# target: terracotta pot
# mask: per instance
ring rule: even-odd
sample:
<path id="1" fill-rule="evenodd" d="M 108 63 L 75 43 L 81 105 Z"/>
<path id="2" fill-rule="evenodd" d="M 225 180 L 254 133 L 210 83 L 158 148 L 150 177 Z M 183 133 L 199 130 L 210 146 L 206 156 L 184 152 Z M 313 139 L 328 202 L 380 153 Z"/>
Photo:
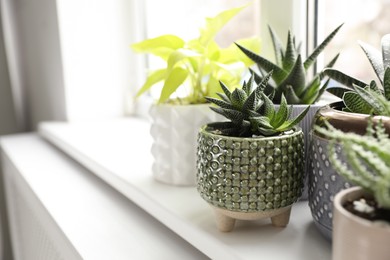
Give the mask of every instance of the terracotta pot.
<path id="1" fill-rule="evenodd" d="M 152 153 L 154 160 L 152 168 L 153 175 L 156 180 L 167 184 L 185 186 L 195 186 L 196 172 L 196 146 L 197 134 L 201 126 L 210 122 L 223 119 L 223 118 L 211 110 L 210 111 L 209 104 L 195 105 L 172 105 L 163 104 L 159 105 L 153 105 L 150 110 L 150 114 L 152 119 L 152 123 L 150 132 L 153 138 Z"/>
<path id="2" fill-rule="evenodd" d="M 342 190 L 353 186 L 336 172 L 329 161 L 328 156 L 328 148 L 329 140 L 313 131 L 310 134 L 309 155 L 309 204 L 315 225 L 324 236 L 331 241 L 332 237 L 332 227 L 333 213 L 332 206 L 335 195 Z M 343 106 L 343 102 L 336 102 L 323 107 L 318 110 L 313 120 L 313 125 L 323 126 L 326 120 L 336 128 L 346 132 L 354 132 L 358 134 L 364 134 L 368 123 L 369 115 L 343 112 L 341 110 Z M 390 134 L 390 117 L 375 116 L 374 121 L 381 119 L 384 123 L 387 130 Z M 341 147 L 335 150 L 340 153 Z M 342 160 L 343 156 L 339 154 Z"/>
<path id="3" fill-rule="evenodd" d="M 359 217 L 346 210 L 342 205 L 348 200 L 354 200 L 364 195 L 368 197 L 372 197 L 359 187 L 354 187 L 342 191 L 337 194 L 334 201 L 333 239 L 332 246 L 332 260 L 346 260 L 346 259 L 361 260 L 373 259 L 378 260 L 388 260 L 390 257 L 390 249 L 389 245 L 390 237 L 390 225 L 382 222 L 373 222 Z"/>
<path id="4" fill-rule="evenodd" d="M 303 186 L 304 150 L 303 133 L 299 127 L 287 134 L 273 137 L 244 138 L 224 136 L 213 133 L 213 123 L 200 128 L 197 154 L 198 158 L 197 189 L 203 199 L 215 209 L 218 229 L 222 231 L 232 231 L 236 219 L 250 220 L 249 219 L 271 218 L 273 225 L 278 226 L 286 226 L 289 220 L 291 205 L 301 197 Z"/>

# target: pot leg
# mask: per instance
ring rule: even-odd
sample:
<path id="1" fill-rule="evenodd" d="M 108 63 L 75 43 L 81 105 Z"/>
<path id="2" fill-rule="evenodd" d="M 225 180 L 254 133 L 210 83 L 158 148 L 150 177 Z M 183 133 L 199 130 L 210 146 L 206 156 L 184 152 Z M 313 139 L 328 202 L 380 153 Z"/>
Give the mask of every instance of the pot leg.
<path id="1" fill-rule="evenodd" d="M 289 222 L 291 210 L 291 208 L 289 208 L 289 209 L 285 211 L 278 215 L 271 217 L 271 221 L 273 226 L 278 227 L 286 227 Z"/>
<path id="2" fill-rule="evenodd" d="M 235 219 L 227 216 L 217 210 L 214 210 L 216 220 L 216 224 L 219 231 L 224 232 L 229 232 L 233 230 L 235 223 Z"/>

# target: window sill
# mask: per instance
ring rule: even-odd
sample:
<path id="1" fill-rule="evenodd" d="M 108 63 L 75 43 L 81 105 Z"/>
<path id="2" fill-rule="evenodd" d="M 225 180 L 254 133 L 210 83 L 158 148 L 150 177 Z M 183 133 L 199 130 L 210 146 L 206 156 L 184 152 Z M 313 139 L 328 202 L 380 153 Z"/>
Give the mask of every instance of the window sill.
<path id="1" fill-rule="evenodd" d="M 133 118 L 106 121 L 83 123 L 44 123 L 39 126 L 39 134 L 61 149 L 103 180 L 202 252 L 213 259 L 258 259 L 260 255 L 265 258 L 298 260 L 313 259 L 331 259 L 331 244 L 322 237 L 314 226 L 307 202 L 298 202 L 293 207 L 289 225 L 283 229 L 274 228 L 266 221 L 238 222 L 232 233 L 221 233 L 216 228 L 211 209 L 198 195 L 195 187 L 175 187 L 156 182 L 152 177 L 151 170 L 152 158 L 150 151 L 152 141 L 149 132 L 149 124 L 145 121 Z"/>

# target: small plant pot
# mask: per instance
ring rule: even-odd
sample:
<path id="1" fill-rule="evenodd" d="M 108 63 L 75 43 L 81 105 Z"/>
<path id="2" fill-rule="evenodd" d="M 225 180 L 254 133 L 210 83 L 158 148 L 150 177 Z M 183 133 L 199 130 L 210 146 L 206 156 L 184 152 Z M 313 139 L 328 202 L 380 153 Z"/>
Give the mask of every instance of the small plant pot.
<path id="1" fill-rule="evenodd" d="M 333 205 L 334 197 L 340 191 L 353 186 L 348 182 L 334 169 L 329 160 L 328 151 L 329 140 L 312 130 L 310 134 L 309 151 L 309 197 L 309 205 L 314 222 L 319 231 L 329 240 L 332 240 Z M 342 102 L 336 102 L 320 108 L 315 115 L 313 125 L 324 127 L 324 121 L 327 121 L 336 128 L 345 132 L 352 132 L 363 135 L 366 131 L 369 115 L 358 114 L 354 113 L 349 113 L 341 111 L 343 104 Z M 382 119 L 388 132 L 390 128 L 390 118 L 376 116 L 373 121 Z M 337 153 L 341 153 L 342 147 L 336 147 Z M 339 154 L 339 158 L 344 161 L 343 155 Z"/>
<path id="2" fill-rule="evenodd" d="M 152 123 L 150 131 L 153 139 L 152 149 L 151 149 L 154 160 L 152 168 L 153 176 L 157 181 L 167 184 L 179 186 L 195 186 L 196 174 L 196 146 L 197 134 L 201 126 L 207 123 L 221 119 L 219 115 L 210 110 L 209 104 L 192 105 L 178 105 L 158 104 L 151 107 L 150 112 Z"/>
<path id="3" fill-rule="evenodd" d="M 197 189 L 201 197 L 214 208 L 218 229 L 225 232 L 232 231 L 236 219 L 247 220 L 266 218 L 271 218 L 273 225 L 279 227 L 288 225 L 291 205 L 298 200 L 302 193 L 304 169 L 304 144 L 302 131 L 298 126 L 288 134 L 272 137 L 264 137 L 244 138 L 224 136 L 215 133 L 213 123 L 201 127 L 198 138 L 197 163 L 198 170 L 197 177 Z"/>
<path id="4" fill-rule="evenodd" d="M 390 223 L 376 222 L 364 219 L 355 215 L 344 208 L 343 204 L 349 200 L 353 201 L 359 198 L 363 195 L 366 197 L 373 197 L 359 187 L 354 187 L 342 191 L 337 194 L 334 201 L 333 239 L 332 246 L 332 260 L 362 259 L 389 260 L 390 250 L 389 244 L 390 238 Z"/>

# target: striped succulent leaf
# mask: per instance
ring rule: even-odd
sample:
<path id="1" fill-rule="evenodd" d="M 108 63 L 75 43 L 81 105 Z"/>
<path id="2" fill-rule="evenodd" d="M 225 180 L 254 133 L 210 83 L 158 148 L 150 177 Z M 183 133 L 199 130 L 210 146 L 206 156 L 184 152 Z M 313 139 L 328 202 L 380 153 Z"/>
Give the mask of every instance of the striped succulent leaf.
<path id="1" fill-rule="evenodd" d="M 227 92 L 219 95 L 222 99 L 206 97 L 209 102 L 214 103 L 218 107 L 211 107 L 211 109 L 229 119 L 230 123 L 220 129 L 221 133 L 226 135 L 241 136 L 265 136 L 276 135 L 291 129 L 302 120 L 304 116 L 307 112 L 308 108 L 297 117 L 293 119 L 290 118 L 292 107 L 287 104 L 287 101 L 283 94 L 281 104 L 278 110 L 275 109 L 275 106 L 269 97 L 263 92 L 272 74 L 265 75 L 262 81 L 257 85 L 254 74 L 253 74 L 248 82 L 244 82 L 242 89 L 236 89 L 232 92 Z M 230 99 L 227 98 L 230 94 Z M 227 91 L 229 89 L 225 86 Z"/>
<path id="2" fill-rule="evenodd" d="M 316 81 L 306 82 L 308 70 L 313 63 L 315 63 L 317 58 L 338 32 L 342 25 L 340 25 L 328 35 L 324 41 L 312 52 L 306 60 L 303 60 L 300 51 L 300 44 L 296 42 L 295 36 L 289 31 L 287 37 L 287 43 L 284 49 L 279 38 L 270 26 L 269 29 L 274 50 L 276 64 L 265 58 L 237 44 L 241 51 L 257 64 L 260 75 L 257 75 L 257 81 L 263 77 L 263 70 L 267 73 L 273 70 L 272 78 L 273 82 L 269 84 L 265 90 L 267 94 L 273 93 L 273 102 L 280 104 L 282 93 L 289 104 L 312 104 L 317 101 L 324 92 L 326 87 L 323 86 L 320 79 L 322 78 L 320 74 L 315 75 Z M 326 67 L 333 67 L 339 55 L 336 55 Z M 319 85 L 315 84 L 319 81 Z"/>
<path id="3" fill-rule="evenodd" d="M 390 34 L 389 34 L 382 37 L 381 46 L 382 44 L 382 52 L 367 44 L 362 42 L 359 43 L 377 76 L 379 78 L 380 86 L 373 80 L 368 84 L 350 76 L 338 70 L 330 69 L 325 69 L 322 73 L 323 76 L 327 76 L 332 79 L 344 85 L 328 88 L 327 91 L 343 100 L 345 107 L 344 111 L 355 113 L 382 115 L 390 115 L 390 111 L 386 108 L 390 106 Z"/>

